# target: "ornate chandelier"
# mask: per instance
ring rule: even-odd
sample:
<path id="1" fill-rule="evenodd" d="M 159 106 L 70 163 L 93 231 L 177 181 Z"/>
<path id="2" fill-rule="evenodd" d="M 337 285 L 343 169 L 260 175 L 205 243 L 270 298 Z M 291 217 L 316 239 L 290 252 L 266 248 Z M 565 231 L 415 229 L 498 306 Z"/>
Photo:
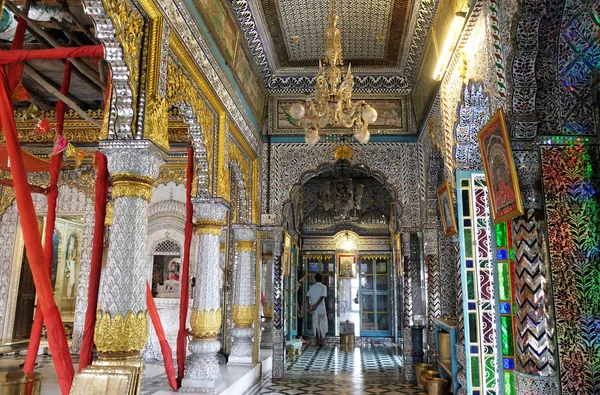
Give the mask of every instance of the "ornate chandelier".
<path id="1" fill-rule="evenodd" d="M 353 128 L 354 136 L 360 143 L 365 144 L 369 141 L 370 137 L 368 126 L 377 120 L 377 111 L 363 100 L 353 102 L 352 97 L 354 82 L 354 78 L 351 72 L 350 64 L 344 77 L 342 73 L 343 59 L 342 54 L 341 33 L 337 25 L 339 18 L 335 13 L 335 4 L 332 0 L 332 8 L 328 20 L 329 25 L 325 33 L 325 68 L 319 60 L 319 72 L 316 76 L 315 91 L 315 97 L 307 99 L 304 103 L 294 103 L 290 108 L 290 115 L 300 121 L 300 125 L 304 127 L 306 143 L 312 146 L 316 145 L 320 139 L 319 130 L 329 126 L 339 125 L 348 128 Z"/>

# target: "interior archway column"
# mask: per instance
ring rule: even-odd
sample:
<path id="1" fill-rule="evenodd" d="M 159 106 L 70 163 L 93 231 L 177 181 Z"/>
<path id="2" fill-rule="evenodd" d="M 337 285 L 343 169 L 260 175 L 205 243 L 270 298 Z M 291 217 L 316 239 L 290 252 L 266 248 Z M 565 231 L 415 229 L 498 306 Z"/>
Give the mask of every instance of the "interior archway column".
<path id="1" fill-rule="evenodd" d="M 544 394 L 558 395 L 560 390 L 554 333 L 556 333 L 552 296 L 550 286 L 550 262 L 545 232 L 545 218 L 543 206 L 541 183 L 541 168 L 538 147 L 531 147 L 531 149 L 513 152 L 523 202 L 524 214 L 513 220 L 513 246 L 515 255 L 514 268 L 514 277 L 516 313 L 515 317 L 516 355 L 515 378 L 517 394 L 537 393 L 542 388 Z"/>
<path id="2" fill-rule="evenodd" d="M 256 258 L 256 242 L 257 236 L 256 227 L 251 225 L 231 225 L 234 239 L 235 259 L 234 284 L 234 296 L 232 310 L 232 317 L 234 325 L 232 332 L 233 337 L 231 353 L 228 360 L 228 364 L 253 364 L 254 348 L 254 331 L 253 326 L 256 322 L 257 314 L 255 290 Z"/>
<path id="3" fill-rule="evenodd" d="M 221 347 L 218 335 L 221 329 L 222 319 L 222 294 L 214 291 L 220 289 L 221 284 L 220 251 L 220 238 L 222 234 L 222 228 L 226 225 L 227 206 L 218 200 L 208 200 L 201 198 L 193 198 L 195 231 L 198 243 L 194 276 L 196 280 L 194 291 L 190 322 L 193 339 L 188 346 L 192 354 L 188 359 L 182 384 L 185 387 L 215 388 L 220 384 L 221 380 L 217 355 Z"/>
<path id="4" fill-rule="evenodd" d="M 114 209 L 111 228 L 106 265 L 102 271 L 94 339 L 100 359 L 106 361 L 140 360 L 140 353 L 146 342 L 148 334 L 148 319 L 146 301 L 146 277 L 139 274 L 145 273 L 147 268 L 148 206 L 151 197 L 154 180 L 158 176 L 160 167 L 164 162 L 164 152 L 149 140 L 107 140 L 101 142 L 100 149 L 107 155 L 109 172 L 112 178 L 112 196 Z"/>
<path id="5" fill-rule="evenodd" d="M 268 252 L 263 255 L 264 262 L 263 263 L 263 272 L 264 274 L 262 283 L 263 283 L 264 298 L 265 302 L 263 306 L 263 315 L 265 320 L 262 324 L 263 333 L 262 331 L 261 346 L 263 348 L 271 348 L 273 345 L 273 314 L 274 310 L 273 289 L 273 252 Z"/>

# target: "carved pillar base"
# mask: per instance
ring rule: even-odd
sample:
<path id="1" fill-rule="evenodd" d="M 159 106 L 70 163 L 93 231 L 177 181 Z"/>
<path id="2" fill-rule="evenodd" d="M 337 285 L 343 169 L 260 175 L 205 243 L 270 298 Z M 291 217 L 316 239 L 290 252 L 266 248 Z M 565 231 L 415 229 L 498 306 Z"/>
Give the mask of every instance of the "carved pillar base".
<path id="1" fill-rule="evenodd" d="M 532 395 L 537 394 L 552 395 L 556 395 L 560 394 L 559 376 L 535 376 L 515 371 L 514 374 L 515 378 L 516 392 L 519 395 Z"/>
<path id="2" fill-rule="evenodd" d="M 261 348 L 267 348 L 269 349 L 273 347 L 273 325 L 272 318 L 265 318 L 264 322 L 262 322 L 262 330 L 261 345 L 260 343 Z"/>
<path id="3" fill-rule="evenodd" d="M 221 347 L 220 341 L 214 339 L 210 340 L 199 339 L 201 340 L 192 340 L 189 345 L 189 350 L 191 351 L 191 355 L 186 362 L 185 377 L 182 382 L 182 389 L 185 390 L 183 387 L 194 388 L 203 388 L 216 389 L 224 385 L 220 372 L 220 368 L 217 355 Z"/>
<path id="4" fill-rule="evenodd" d="M 253 352 L 254 348 L 253 339 L 254 331 L 252 327 L 237 327 L 232 329 L 233 339 L 231 353 L 228 360 L 228 364 L 253 364 Z"/>

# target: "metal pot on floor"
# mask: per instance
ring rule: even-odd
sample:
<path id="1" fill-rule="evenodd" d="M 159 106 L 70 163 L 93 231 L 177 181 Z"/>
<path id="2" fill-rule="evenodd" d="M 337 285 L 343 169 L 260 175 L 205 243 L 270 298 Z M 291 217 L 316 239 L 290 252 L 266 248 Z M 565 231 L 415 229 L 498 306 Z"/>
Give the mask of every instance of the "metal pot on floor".
<path id="1" fill-rule="evenodd" d="M 441 395 L 445 394 L 445 391 L 448 381 L 442 378 L 436 377 L 430 377 L 427 379 L 426 386 L 428 395 Z"/>
<path id="2" fill-rule="evenodd" d="M 42 376 L 40 373 L 32 372 L 12 371 L 14 372 L 0 372 L 0 395 L 23 395 L 27 394 L 34 395 L 39 395 L 41 392 L 41 384 Z"/>
<path id="3" fill-rule="evenodd" d="M 418 364 L 414 364 L 415 371 L 415 375 L 417 380 L 417 384 L 418 388 L 423 389 L 425 389 L 424 384 L 424 383 L 421 378 L 421 375 L 423 371 L 428 370 L 432 370 L 433 368 L 432 364 L 426 363 L 416 363 Z"/>

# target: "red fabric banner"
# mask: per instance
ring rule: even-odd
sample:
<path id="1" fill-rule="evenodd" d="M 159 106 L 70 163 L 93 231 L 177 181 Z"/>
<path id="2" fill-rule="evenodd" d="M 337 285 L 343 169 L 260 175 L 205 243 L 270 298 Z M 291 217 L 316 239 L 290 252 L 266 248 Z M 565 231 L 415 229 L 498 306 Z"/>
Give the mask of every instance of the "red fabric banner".
<path id="1" fill-rule="evenodd" d="M 95 218 L 89 283 L 88 290 L 88 301 L 84 326 L 84 331 L 80 353 L 80 359 L 78 369 L 80 371 L 92 363 L 93 342 L 96 318 L 96 313 L 98 296 L 101 274 L 103 251 L 103 243 L 105 227 L 106 209 L 108 198 L 108 179 L 107 158 L 102 152 L 96 151 L 94 162 L 97 168 L 95 192 Z M 105 94 L 104 110 L 110 112 L 111 76 L 109 71 L 107 87 Z"/>
<path id="2" fill-rule="evenodd" d="M 173 390 L 177 391 L 177 381 L 175 377 L 175 373 L 172 356 L 172 350 L 166 338 L 162 324 L 153 298 L 151 289 L 147 281 L 146 284 L 146 297 L 148 310 L 159 341 L 169 384 Z"/>
<path id="3" fill-rule="evenodd" d="M 189 303 L 189 267 L 191 244 L 193 229 L 193 208 L 191 199 L 191 195 L 193 175 L 193 148 L 188 149 L 188 159 L 186 177 L 186 216 L 184 232 L 184 242 L 183 263 L 181 283 L 180 306 L 180 324 L 177 339 L 177 360 L 178 370 L 177 383 L 179 388 L 184 375 L 185 362 L 187 350 L 187 330 L 186 325 Z"/>
<path id="4" fill-rule="evenodd" d="M 91 265 L 88 290 L 88 300 L 84 326 L 84 333 L 80 352 L 79 371 L 91 364 L 95 323 L 103 253 L 103 244 L 105 225 L 106 209 L 108 197 L 108 179 L 107 158 L 102 152 L 98 151 L 95 154 L 95 161 L 97 166 L 97 170 L 95 190 L 95 219 L 93 235 L 93 241 L 91 257 Z"/>
<path id="5" fill-rule="evenodd" d="M 7 64 L 11 99 L 14 101 L 22 101 L 30 99 L 29 95 L 22 84 L 23 65 L 21 63 Z M 24 42 L 24 37 L 27 27 L 27 23 L 25 19 L 21 17 L 19 17 L 11 49 L 14 50 L 21 50 Z"/>
<path id="6" fill-rule="evenodd" d="M 64 328 L 59 311 L 55 302 L 49 274 L 44 259 L 44 254 L 36 214 L 31 195 L 19 144 L 17 130 L 13 113 L 13 106 L 9 94 L 9 86 L 8 77 L 4 68 L 0 67 L 0 119 L 4 128 L 4 132 L 10 159 L 17 205 L 27 257 L 30 265 L 38 298 L 38 306 L 42 311 L 46 320 L 49 345 L 62 394 L 65 395 L 69 394 L 74 375 L 74 370 Z"/>
<path id="7" fill-rule="evenodd" d="M 47 194 L 47 190 L 46 188 L 33 185 L 29 185 L 32 194 L 33 193 L 34 193 L 46 195 Z M 6 179 L 2 178 L 4 179 L 0 179 L 0 185 L 11 187 L 15 187 L 12 179 Z"/>
<path id="8" fill-rule="evenodd" d="M 58 180 L 62 163 L 62 155 L 52 155 L 50 161 L 50 179 L 47 194 L 48 207 L 45 230 L 44 251 L 48 273 L 51 277 L 53 262 L 53 247 L 52 240 L 55 228 L 56 214 L 56 205 L 58 194 Z M 37 308 L 30 336 L 30 341 L 23 369 L 24 372 L 33 372 L 41 337 L 42 328 L 44 320 L 42 311 Z M 55 133 L 60 136 L 63 130 L 64 113 L 66 108 L 65 103 L 60 99 L 56 105 L 57 128 Z M 61 87 L 61 93 L 68 95 L 71 78 L 72 65 L 68 60 L 64 69 L 63 80 Z"/>
<path id="9" fill-rule="evenodd" d="M 45 59 L 54 59 L 77 58 L 81 57 L 102 58 L 104 55 L 104 50 L 102 45 L 95 45 L 91 46 L 69 47 L 52 48 L 50 49 L 26 50 L 18 49 L 0 51 L 0 64 L 5 64 L 30 60 Z"/>

